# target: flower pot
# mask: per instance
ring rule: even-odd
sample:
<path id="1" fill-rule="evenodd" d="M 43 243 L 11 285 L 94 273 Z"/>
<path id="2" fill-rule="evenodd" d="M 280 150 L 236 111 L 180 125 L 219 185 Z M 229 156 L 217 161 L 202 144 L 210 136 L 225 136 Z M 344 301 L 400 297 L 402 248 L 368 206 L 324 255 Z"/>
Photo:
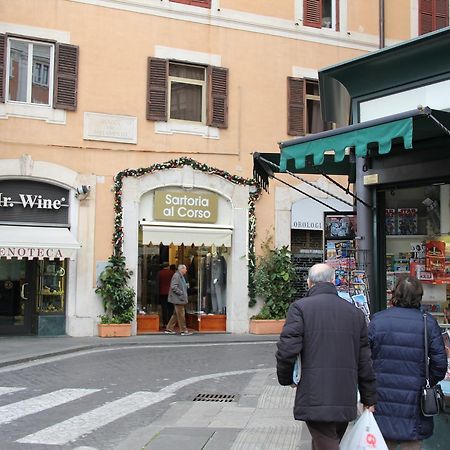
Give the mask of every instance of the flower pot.
<path id="1" fill-rule="evenodd" d="M 98 324 L 98 337 L 127 337 L 131 336 L 131 323 L 126 324 Z"/>
<path id="2" fill-rule="evenodd" d="M 158 314 L 147 314 L 145 315 L 137 315 L 137 333 L 140 334 L 145 333 L 160 332 L 160 319 Z"/>
<path id="3" fill-rule="evenodd" d="M 250 319 L 250 326 L 249 333 L 262 335 L 267 334 L 280 334 L 285 322 L 284 318 L 283 320 L 264 320 Z"/>

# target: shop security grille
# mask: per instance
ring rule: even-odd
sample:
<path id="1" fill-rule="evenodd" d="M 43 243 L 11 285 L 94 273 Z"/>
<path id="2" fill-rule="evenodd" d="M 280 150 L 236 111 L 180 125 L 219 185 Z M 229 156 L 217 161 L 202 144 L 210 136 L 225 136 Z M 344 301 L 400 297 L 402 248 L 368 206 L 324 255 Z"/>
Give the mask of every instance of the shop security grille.
<path id="1" fill-rule="evenodd" d="M 217 394 L 199 393 L 193 400 L 193 401 L 214 402 L 231 402 L 235 401 L 237 396 L 233 394 Z"/>

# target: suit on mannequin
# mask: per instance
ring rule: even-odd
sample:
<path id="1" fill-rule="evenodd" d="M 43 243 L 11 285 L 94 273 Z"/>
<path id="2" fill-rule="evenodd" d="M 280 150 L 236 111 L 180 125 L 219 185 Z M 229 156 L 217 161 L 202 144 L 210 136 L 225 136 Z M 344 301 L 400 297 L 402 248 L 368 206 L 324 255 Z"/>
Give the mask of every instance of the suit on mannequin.
<path id="1" fill-rule="evenodd" d="M 216 249 L 213 246 L 211 258 L 211 292 L 212 310 L 213 312 L 223 314 L 226 310 L 226 297 L 225 292 L 227 273 L 225 257 L 217 253 Z"/>

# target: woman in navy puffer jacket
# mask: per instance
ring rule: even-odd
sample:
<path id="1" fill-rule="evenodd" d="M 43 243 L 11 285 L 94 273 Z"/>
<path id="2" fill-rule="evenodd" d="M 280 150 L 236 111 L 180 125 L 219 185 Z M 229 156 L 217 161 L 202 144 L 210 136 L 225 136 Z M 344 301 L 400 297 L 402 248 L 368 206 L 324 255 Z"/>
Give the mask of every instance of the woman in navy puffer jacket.
<path id="1" fill-rule="evenodd" d="M 390 450 L 395 450 L 400 443 L 402 449 L 421 449 L 421 441 L 431 436 L 433 432 L 433 418 L 422 416 L 420 406 L 421 389 L 425 386 L 424 313 L 419 309 L 423 293 L 422 284 L 414 276 L 399 279 L 394 290 L 392 299 L 393 307 L 375 314 L 369 325 L 369 340 L 372 351 L 372 357 L 377 383 L 378 400 L 375 413 L 376 420 Z M 447 359 L 440 327 L 432 316 L 427 314 L 427 324 L 430 385 L 432 386 L 444 378 L 447 367 Z"/>

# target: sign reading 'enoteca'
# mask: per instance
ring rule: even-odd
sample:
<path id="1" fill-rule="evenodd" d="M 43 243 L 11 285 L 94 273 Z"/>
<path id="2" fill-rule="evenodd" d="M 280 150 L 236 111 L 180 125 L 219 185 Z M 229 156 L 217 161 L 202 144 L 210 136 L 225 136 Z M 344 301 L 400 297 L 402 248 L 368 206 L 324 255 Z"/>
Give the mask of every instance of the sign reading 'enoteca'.
<path id="1" fill-rule="evenodd" d="M 154 219 L 164 221 L 190 222 L 205 223 L 214 223 L 217 221 L 218 201 L 217 195 L 213 193 L 204 191 L 191 191 L 187 192 L 183 190 L 177 191 L 167 191 L 155 190 L 154 207 Z"/>

